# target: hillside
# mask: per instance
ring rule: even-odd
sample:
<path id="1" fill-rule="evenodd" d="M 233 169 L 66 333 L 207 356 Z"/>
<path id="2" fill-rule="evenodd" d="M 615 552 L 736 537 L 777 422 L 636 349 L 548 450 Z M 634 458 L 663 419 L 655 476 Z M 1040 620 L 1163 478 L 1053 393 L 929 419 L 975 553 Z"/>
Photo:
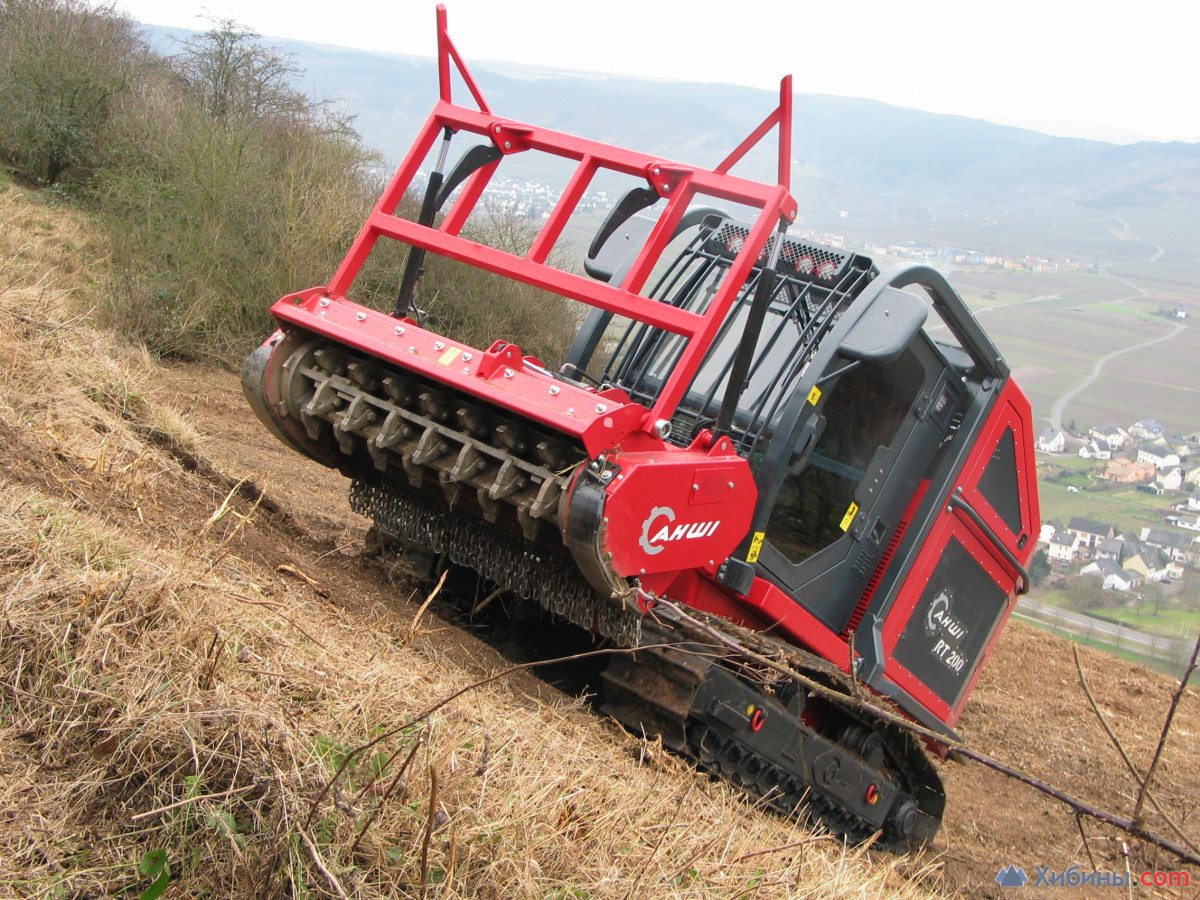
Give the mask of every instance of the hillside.
<path id="1" fill-rule="evenodd" d="M 346 513 L 340 477 L 297 459 L 264 432 L 243 404 L 234 374 L 212 368 L 163 366 L 93 327 L 88 313 L 106 276 L 106 252 L 81 218 L 6 186 L 0 198 L 0 484 L 0 883 L 17 896 L 108 896 L 147 889 L 158 873 L 152 851 L 165 851 L 175 896 L 414 896 L 471 897 L 864 897 L 1002 896 L 994 881 L 1000 866 L 1090 866 L 1073 819 L 1064 809 L 979 767 L 945 766 L 949 798 L 945 831 L 928 854 L 910 860 L 841 847 L 767 814 L 523 672 L 511 672 L 495 650 L 417 608 L 424 598 L 401 567 L 367 557 L 363 522 Z M 1105 807 L 1128 814 L 1135 787 L 1085 704 L 1067 643 L 1014 625 L 1002 639 L 961 724 L 970 743 Z M 1136 764 L 1145 767 L 1154 748 L 1173 683 L 1145 670 L 1085 651 L 1084 663 L 1093 691 Z M 1186 693 L 1159 775 L 1156 795 L 1173 820 L 1190 835 L 1200 826 L 1200 694 Z M 1119 845 L 1100 826 L 1084 823 L 1099 868 L 1125 871 Z M 1133 848 L 1132 870 L 1175 869 L 1170 860 Z"/>

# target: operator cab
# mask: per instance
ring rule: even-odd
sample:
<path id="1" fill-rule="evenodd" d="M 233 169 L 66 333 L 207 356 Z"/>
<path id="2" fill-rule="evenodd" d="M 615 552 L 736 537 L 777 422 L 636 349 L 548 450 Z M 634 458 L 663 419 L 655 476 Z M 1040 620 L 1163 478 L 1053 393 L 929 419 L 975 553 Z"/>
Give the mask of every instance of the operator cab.
<path id="1" fill-rule="evenodd" d="M 744 594 L 754 573 L 769 578 L 837 634 L 845 632 L 861 612 L 858 601 L 930 485 L 953 476 L 947 449 L 971 402 L 969 384 L 975 361 L 960 348 L 939 346 L 923 328 L 931 304 L 924 297 L 890 286 L 868 258 L 778 234 L 764 251 L 671 419 L 667 440 L 685 447 L 716 422 L 738 350 L 746 339 L 755 341 L 751 361 L 729 429 L 729 436 L 754 468 L 759 496 L 753 529 L 741 551 L 746 563 L 727 583 Z M 598 349 L 608 359 L 597 379 L 603 387 L 619 387 L 643 405 L 652 405 L 685 348 L 684 338 L 635 322 L 612 335 L 609 316 L 598 311 L 583 325 L 567 364 L 584 371 Z M 650 297 L 698 313 L 707 309 L 750 229 L 709 210 L 684 248 L 659 277 Z M 776 240 L 782 240 L 764 321 L 756 336 L 744 333 L 758 284 Z M 619 263 L 605 273 L 619 281 Z"/>

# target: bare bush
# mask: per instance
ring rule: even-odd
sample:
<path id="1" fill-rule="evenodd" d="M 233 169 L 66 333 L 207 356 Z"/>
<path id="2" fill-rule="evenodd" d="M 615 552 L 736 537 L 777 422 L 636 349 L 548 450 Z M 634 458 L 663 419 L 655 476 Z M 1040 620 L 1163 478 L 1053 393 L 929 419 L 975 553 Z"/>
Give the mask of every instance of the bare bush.
<path id="1" fill-rule="evenodd" d="M 82 179 L 90 175 L 104 154 L 102 135 L 120 95 L 127 90 L 143 51 L 132 21 L 109 5 L 93 7 L 79 0 L 3 0 L 0 4 L 0 151 L 19 172 L 48 186 L 70 173 Z"/>
<path id="2" fill-rule="evenodd" d="M 426 315 L 426 326 L 473 347 L 485 349 L 498 339 L 518 344 L 523 351 L 554 367 L 560 363 L 570 345 L 585 310 L 580 304 L 522 283 L 430 252 L 424 259 L 425 272 L 417 291 L 416 304 Z M 350 292 L 352 300 L 389 312 L 394 308 L 407 256 L 407 245 L 386 238 L 376 243 Z M 461 235 L 481 244 L 523 257 L 538 232 L 539 223 L 509 209 L 495 208 L 471 219 Z M 414 220 L 421 205 L 419 196 L 411 192 L 405 196 L 396 214 Z M 554 251 L 548 262 L 561 269 L 570 265 L 565 253 Z"/>
<path id="3" fill-rule="evenodd" d="M 291 70 L 280 55 L 257 46 L 257 36 L 226 24 L 184 45 L 183 55 L 145 79 L 115 131 L 116 164 L 104 170 L 99 191 L 102 218 L 111 233 L 120 273 L 107 314 L 118 330 L 166 356 L 233 358 L 269 329 L 268 305 L 280 295 L 327 279 L 371 206 L 364 185 L 364 168 L 374 159 L 344 122 L 285 83 Z"/>
<path id="4" fill-rule="evenodd" d="M 258 44 L 257 37 L 230 20 L 218 20 L 208 32 L 184 42 L 183 51 L 168 61 L 169 67 L 184 87 L 185 93 L 200 100 L 212 120 L 228 123 L 231 127 L 248 126 L 267 120 L 304 119 L 312 106 L 292 85 L 292 79 L 300 72 L 287 56 L 276 49 Z"/>
<path id="5" fill-rule="evenodd" d="M 50 185 L 70 171 L 93 190 L 117 266 L 102 309 L 106 322 L 127 338 L 162 356 L 235 360 L 272 328 L 268 308 L 278 297 L 328 280 L 366 217 L 381 186 L 373 173 L 377 158 L 360 143 L 346 118 L 327 105 L 312 101 L 294 86 L 297 71 L 289 58 L 230 21 L 219 21 L 168 59 L 149 53 L 134 35 L 132 21 L 107 6 L 91 8 L 80 0 L 0 0 L 0 152 L 27 176 Z M 468 266 L 430 257 L 422 296 L 433 325 L 482 348 L 502 337 L 549 361 L 568 347 L 578 313 L 560 298 Z M 367 303 L 391 310 L 408 249 L 384 241 L 359 279 Z M 503 211 L 472 225 L 474 238 L 512 252 L 523 253 L 534 233 L 530 222 Z"/>

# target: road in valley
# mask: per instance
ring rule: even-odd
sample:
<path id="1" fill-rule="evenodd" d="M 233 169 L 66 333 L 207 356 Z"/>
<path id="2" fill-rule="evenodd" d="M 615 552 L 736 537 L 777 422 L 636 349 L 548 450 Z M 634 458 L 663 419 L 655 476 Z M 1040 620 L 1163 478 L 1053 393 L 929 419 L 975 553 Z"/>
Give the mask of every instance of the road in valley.
<path id="1" fill-rule="evenodd" d="M 1181 639 L 1146 633 L 1127 626 L 1106 621 L 1039 602 L 1022 596 L 1014 615 L 1034 623 L 1045 625 L 1079 638 L 1097 640 L 1118 646 L 1130 647 L 1161 659 L 1174 660 L 1192 644 Z"/>
<path id="2" fill-rule="evenodd" d="M 1105 365 L 1112 360 L 1118 357 L 1174 338 L 1184 330 L 1184 324 L 1176 324 L 1169 334 L 1115 351 L 1097 360 L 1090 375 L 1081 383 L 1072 389 L 1058 397 L 1053 404 L 1050 415 L 1051 427 L 1057 430 L 1062 430 L 1062 415 L 1066 405 L 1078 395 L 1097 381 L 1100 376 Z"/>
<path id="3" fill-rule="evenodd" d="M 1062 430 L 1062 416 L 1067 404 L 1098 380 L 1106 364 L 1117 357 L 1175 338 L 1184 330 L 1184 324 L 1176 324 L 1168 334 L 1115 351 L 1097 360 L 1089 376 L 1081 383 L 1058 397 L 1052 405 L 1050 416 L 1051 427 L 1056 430 Z M 1134 235 L 1124 220 L 1114 214 L 1113 219 L 1119 222 L 1123 231 L 1130 239 L 1144 243 L 1154 248 L 1154 252 L 1146 259 L 1147 264 L 1155 262 L 1165 253 L 1161 246 L 1141 239 Z M 1100 269 L 1135 292 L 1129 296 L 1120 298 L 1112 302 L 1120 303 L 1124 300 L 1139 299 L 1148 295 L 1146 291 L 1128 279 L 1114 274 L 1108 270 L 1108 265 L 1102 265 Z"/>
<path id="4" fill-rule="evenodd" d="M 1168 334 L 1114 351 L 1097 360 L 1091 372 L 1083 382 L 1059 396 L 1052 405 L 1049 417 L 1052 428 L 1062 430 L 1062 418 L 1066 405 L 1099 379 L 1105 366 L 1114 359 L 1126 354 L 1137 351 L 1174 338 L 1184 330 L 1185 324 L 1176 324 Z M 1060 299 L 1060 294 L 1048 294 L 1001 305 L 989 307 L 975 311 L 976 316 L 1001 312 L 1022 305 Z M 1145 298 L 1148 292 L 1126 278 L 1112 273 L 1106 264 L 1098 267 L 1115 280 L 1128 286 L 1134 293 L 1107 302 L 1119 303 L 1125 300 Z M 1137 237 L 1129 228 L 1124 220 L 1114 214 L 1113 219 L 1120 223 L 1122 231 L 1132 240 L 1144 243 L 1153 248 L 1153 252 L 1144 262 L 1155 263 L 1164 253 L 1163 247 Z M 1083 442 L 1069 434 L 1067 439 L 1076 444 Z M 945 326 L 935 325 L 928 330 L 935 331 Z"/>

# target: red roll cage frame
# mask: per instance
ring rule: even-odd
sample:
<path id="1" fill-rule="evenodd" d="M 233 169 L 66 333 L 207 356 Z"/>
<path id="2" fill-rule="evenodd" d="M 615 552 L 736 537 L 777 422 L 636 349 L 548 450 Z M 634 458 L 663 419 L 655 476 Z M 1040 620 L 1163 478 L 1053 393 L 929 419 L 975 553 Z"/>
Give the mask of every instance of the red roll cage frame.
<path id="1" fill-rule="evenodd" d="M 446 8 L 437 5 L 439 100 L 327 288 L 285 297 L 271 310 L 277 319 L 362 344 L 341 327 L 328 328 L 344 318 L 322 310 L 320 324 L 312 318 L 318 298 L 345 303 L 345 295 L 380 236 L 387 237 L 685 337 L 689 343 L 651 410 L 635 426 L 650 432 L 653 422 L 670 418 L 774 229 L 794 221 L 798 209 L 789 188 L 792 115 L 791 76 L 781 80 L 779 105 L 713 170 L 695 167 L 536 126 L 501 118 L 492 113 L 476 82 L 448 35 Z M 620 285 L 608 284 L 550 266 L 546 260 L 596 173 L 604 169 L 643 179 L 667 205 Z M 649 299 L 641 292 L 692 201 L 699 196 L 713 197 L 761 210 L 724 281 L 703 315 Z M 532 149 L 577 162 L 575 171 L 524 257 L 471 241 L 460 234 L 504 156 Z M 439 225 L 428 227 L 396 215 L 397 210 L 439 134 L 464 131 L 488 138 L 503 156 L 473 172 Z M 773 128 L 778 128 L 778 185 L 767 185 L 728 173 Z M 463 107 L 452 102 L 452 62 L 478 108 Z M 379 349 L 384 336 L 376 326 L 367 342 Z M 582 421 L 570 430 L 591 431 Z M 380 325 L 372 313 L 368 325 Z"/>

